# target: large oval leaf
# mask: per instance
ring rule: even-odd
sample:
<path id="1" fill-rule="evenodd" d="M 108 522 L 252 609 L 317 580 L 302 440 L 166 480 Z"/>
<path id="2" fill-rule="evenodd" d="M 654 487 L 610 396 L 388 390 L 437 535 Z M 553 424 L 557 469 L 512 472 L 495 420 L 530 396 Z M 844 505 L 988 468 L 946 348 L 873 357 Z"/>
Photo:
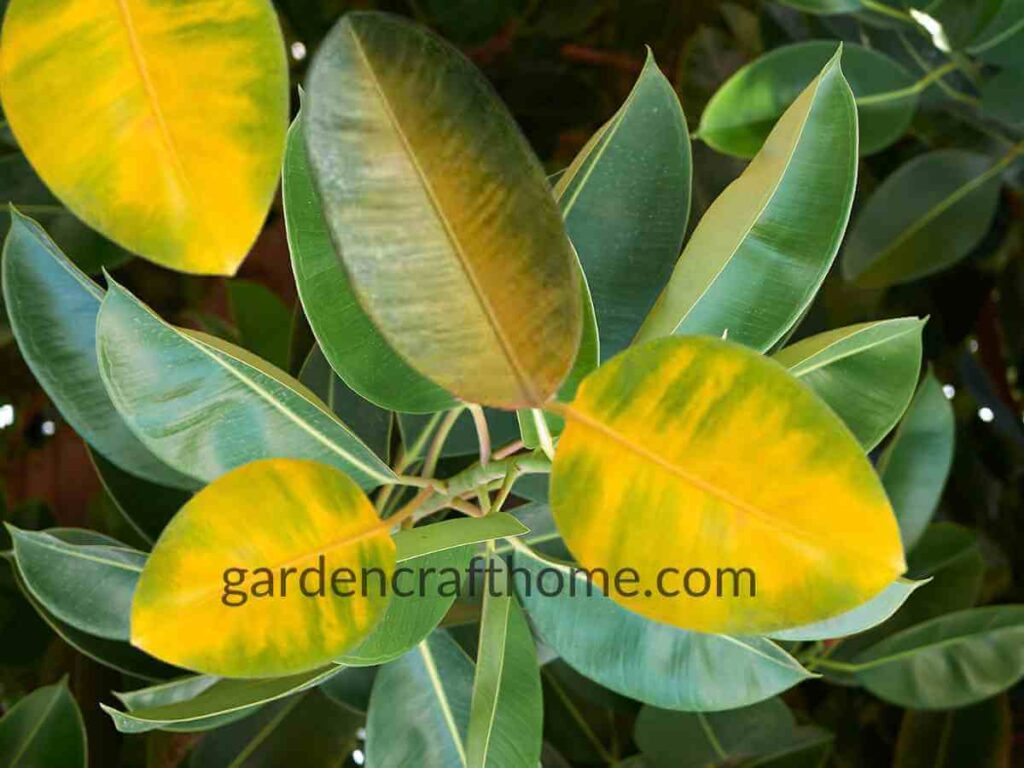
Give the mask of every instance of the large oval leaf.
<path id="1" fill-rule="evenodd" d="M 641 582 L 651 594 L 628 598 L 613 592 L 612 598 L 648 618 L 703 632 L 757 634 L 818 621 L 856 607 L 885 588 L 905 569 L 897 525 L 882 486 L 858 443 L 831 410 L 776 363 L 738 345 L 705 337 L 663 339 L 627 351 L 584 380 L 575 403 L 562 409 L 568 425 L 559 442 L 551 476 L 551 505 L 555 521 L 569 549 L 585 568 L 640 569 Z M 676 574 L 667 583 L 682 594 L 668 597 L 653 591 L 661 572 Z M 700 597 L 704 577 L 697 573 L 692 595 L 682 590 L 690 568 L 704 569 L 708 587 Z"/>
<path id="2" fill-rule="evenodd" d="M 112 279 L 97 320 L 97 344 L 102 376 L 114 404 L 140 439 L 168 464 L 208 481 L 249 461 L 275 457 L 307 458 L 331 464 L 351 474 L 362 487 L 372 487 L 395 479 L 385 464 L 300 383 L 241 349 L 213 337 L 174 328 L 163 321 Z"/>
<path id="3" fill-rule="evenodd" d="M 320 197 L 311 178 L 300 111 L 289 130 L 282 179 L 282 195 L 291 262 L 301 303 L 319 346 L 330 365 L 356 393 L 385 409 L 408 412 L 430 412 L 454 407 L 456 399 L 408 365 L 392 348 L 377 329 L 356 298 L 351 283 L 336 254 L 324 216 Z"/>
<path id="4" fill-rule="evenodd" d="M 885 700 L 904 707 L 919 709 L 946 709 L 975 703 L 1008 688 L 1024 676 L 1024 606 L 993 606 L 966 610 L 939 617 L 889 637 L 856 657 L 853 665 L 856 678 L 869 690 Z"/>
<path id="5" fill-rule="evenodd" d="M 916 318 L 899 318 L 890 320 L 858 324 L 816 335 L 784 348 L 773 357 L 816 393 L 848 426 L 866 451 L 872 450 L 893 427 L 908 406 L 918 380 L 922 353 L 921 336 L 924 323 Z"/>
<path id="6" fill-rule="evenodd" d="M 607 688 L 644 703 L 675 710 L 708 711 L 731 709 L 766 699 L 792 687 L 811 676 L 799 663 L 771 641 L 757 637 L 734 637 L 690 632 L 646 619 L 608 599 L 578 570 L 518 549 L 514 564 L 530 572 L 529 591 L 517 577 L 515 587 L 542 639 L 576 670 Z"/>
<path id="7" fill-rule="evenodd" d="M 761 150 L 741 176 L 714 201 L 695 229 L 669 281 L 638 334 L 637 342 L 671 334 L 707 334 L 731 339 L 760 350 L 769 349 L 797 321 L 812 300 L 834 259 L 849 217 L 857 173 L 857 114 L 853 96 L 842 74 L 837 54 L 780 118 Z"/>
<path id="8" fill-rule="evenodd" d="M 596 312 L 602 359 L 610 358 L 629 344 L 669 276 L 680 251 L 688 222 L 692 168 L 686 120 L 674 90 L 650 54 L 627 100 L 579 154 L 554 187 L 570 238 L 578 252 Z"/>
<path id="9" fill-rule="evenodd" d="M 221 477 L 192 498 L 165 529 L 148 560 L 136 589 L 131 618 L 131 643 L 158 657 L 196 671 L 230 677 L 278 676 L 302 672 L 330 662 L 364 637 L 385 612 L 387 582 L 394 568 L 394 547 L 386 524 L 380 522 L 372 506 L 353 481 L 333 468 L 310 461 L 274 459 L 248 464 Z M 348 567 L 355 577 L 341 586 L 350 595 L 340 595 L 333 574 Z M 362 569 L 380 569 L 380 581 Z M 305 586 L 307 574 L 317 586 Z M 288 570 L 294 578 L 288 591 Z"/>
<path id="10" fill-rule="evenodd" d="M 834 54 L 836 43 L 831 41 L 812 41 L 778 48 L 755 60 L 735 73 L 714 95 L 702 114 L 697 136 L 718 151 L 750 159 L 760 150 L 772 128 L 787 108 Z M 914 78 L 899 64 L 880 52 L 852 44 L 844 44 L 842 58 L 843 72 L 855 97 L 864 102 L 858 104 L 859 133 L 859 150 L 862 156 L 880 151 L 900 138 L 909 127 L 917 105 L 917 93 L 895 93 L 913 84 Z"/>
<path id="11" fill-rule="evenodd" d="M 989 228 L 998 204 L 999 172 L 1006 166 L 977 153 L 956 149 L 935 151 L 916 157 L 889 175 L 859 211 L 844 249 L 842 268 L 844 277 L 864 287 L 882 287 L 911 281 L 945 269 L 966 256 L 981 240 Z"/>
<path id="12" fill-rule="evenodd" d="M 28 768 L 87 768 L 86 732 L 80 711 L 64 680 L 57 684 L 37 689 L 14 705 L 0 720 L 0 764 L 14 768 L 21 766 Z"/>
<path id="13" fill-rule="evenodd" d="M 98 0 L 77 0 L 62 3 L 15 0 L 7 7 L 3 28 L 0 80 L 4 112 L 22 149 L 47 185 L 80 219 L 129 250 L 170 268 L 204 274 L 233 274 L 255 240 L 275 192 L 287 118 L 287 71 L 281 34 L 272 6 L 264 0 L 247 0 L 226 6 L 218 0 L 198 0 L 183 8 L 150 0 L 112 5 Z"/>
<path id="14" fill-rule="evenodd" d="M 101 379 L 96 350 L 96 320 L 104 295 L 102 290 L 70 262 L 38 224 L 16 211 L 11 211 L 11 227 L 3 249 L 2 278 L 3 297 L 11 327 L 22 355 L 40 384 L 68 422 L 88 443 L 113 462 L 134 474 L 162 484 L 184 487 L 194 486 L 196 482 L 167 467 L 132 434 L 112 404 Z"/>
<path id="15" fill-rule="evenodd" d="M 344 17 L 321 45 L 310 72 L 308 110 L 304 125 L 313 176 L 322 199 L 329 230 L 360 302 L 393 348 L 423 375 L 465 400 L 508 408 L 542 404 L 554 393 L 574 362 L 581 331 L 580 294 L 574 256 L 541 166 L 483 76 L 459 52 L 430 33 L 396 17 L 355 12 Z"/>

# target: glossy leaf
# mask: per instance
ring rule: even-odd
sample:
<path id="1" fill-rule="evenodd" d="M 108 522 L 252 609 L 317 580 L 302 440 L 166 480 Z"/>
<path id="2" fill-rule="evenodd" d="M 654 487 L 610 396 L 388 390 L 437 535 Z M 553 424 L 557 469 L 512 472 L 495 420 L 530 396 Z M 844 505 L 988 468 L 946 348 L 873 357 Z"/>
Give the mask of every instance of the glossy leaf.
<path id="1" fill-rule="evenodd" d="M 944 709 L 972 704 L 1005 690 L 1024 676 L 1024 606 L 993 606 L 967 610 L 939 617 L 889 637 L 856 657 L 854 661 L 856 678 L 875 695 L 896 705 L 917 709 Z"/>
<path id="2" fill-rule="evenodd" d="M 258 0 L 235 3 L 228 10 L 215 0 L 191 3 L 187 11 L 150 0 L 112 7 L 97 0 L 52 3 L 12 0 L 4 18 L 0 78 L 4 112 L 22 149 L 46 184 L 83 221 L 127 249 L 169 268 L 204 274 L 234 274 L 259 232 L 275 192 L 287 118 L 287 72 L 280 29 L 270 3 Z"/>
<path id="3" fill-rule="evenodd" d="M 132 595 L 146 559 L 145 554 L 120 546 L 86 544 L 78 545 L 68 543 L 46 532 L 23 531 L 9 526 L 19 571 L 27 587 L 49 612 L 62 621 L 86 633 L 113 640 L 128 640 Z"/>
<path id="4" fill-rule="evenodd" d="M 527 592 L 517 578 L 514 585 L 538 633 L 567 663 L 583 675 L 620 694 L 654 706 L 685 711 L 712 711 L 736 708 L 767 699 L 812 676 L 791 657 L 768 639 L 692 633 L 646 619 L 601 594 L 599 584 L 589 586 L 584 575 L 556 562 L 517 551 L 515 565 L 530 570 L 533 589 Z M 552 596 L 540 593 L 540 587 L 554 593 L 556 583 L 564 585 Z M 575 594 L 570 593 L 570 580 L 575 582 Z"/>
<path id="5" fill-rule="evenodd" d="M 523 613 L 512 593 L 507 566 L 503 560 L 495 556 L 488 563 L 494 567 L 485 578 L 483 602 L 476 667 L 466 741 L 467 764 L 473 768 L 537 765 L 541 754 L 543 705 L 539 669 L 532 635 Z"/>
<path id="6" fill-rule="evenodd" d="M 311 68 L 305 133 L 314 180 L 323 201 L 328 228 L 361 304 L 395 350 L 422 374 L 464 400 L 508 408 L 538 406 L 554 394 L 574 363 L 581 331 L 579 285 L 572 251 L 540 164 L 486 80 L 459 52 L 427 31 L 395 17 L 369 13 L 346 14 L 321 45 Z M 454 162 L 463 172 L 451 173 Z"/>
<path id="7" fill-rule="evenodd" d="M 327 227 L 320 197 L 311 178 L 300 112 L 289 130 L 282 179 L 282 194 L 291 262 L 301 302 L 320 348 L 334 370 L 359 395 L 384 409 L 409 412 L 430 412 L 456 406 L 456 399 L 408 365 L 381 335 L 358 301 L 348 276 L 337 255 Z"/>
<path id="8" fill-rule="evenodd" d="M 829 409 L 778 364 L 738 345 L 704 337 L 662 339 L 627 351 L 587 378 L 573 404 L 562 409 L 569 424 L 559 443 L 551 475 L 551 508 L 560 533 L 577 560 L 586 568 L 641 568 L 640 579 L 652 594 L 612 598 L 645 617 L 704 633 L 762 634 L 829 618 L 859 605 L 885 589 L 905 568 L 896 522 L 878 478 L 854 438 Z M 676 597 L 654 591 L 656 573 L 674 568 Z M 691 568 L 705 569 L 693 581 L 697 597 L 682 590 Z"/>
<path id="9" fill-rule="evenodd" d="M 150 480 L 178 487 L 188 487 L 195 482 L 163 464 L 129 430 L 111 402 L 100 377 L 96 348 L 96 320 L 104 292 L 69 261 L 37 223 L 13 210 L 12 223 L 3 249 L 2 280 L 4 304 L 22 356 L 43 388 L 71 426 L 98 451 L 126 470 Z"/>
<path id="10" fill-rule="evenodd" d="M 905 548 L 910 549 L 920 538 L 935 512 L 951 467 L 954 452 L 955 428 L 953 409 L 934 375 L 929 373 L 922 382 L 893 439 L 879 460 L 877 469 L 895 510 Z"/>
<path id="11" fill-rule="evenodd" d="M 860 209 L 847 240 L 842 261 L 843 277 L 865 287 L 881 287 L 908 282 L 945 269 L 965 257 L 980 241 L 988 230 L 997 207 L 1001 165 L 980 154 L 958 149 L 936 150 L 914 158 L 887 177 Z"/>
<path id="12" fill-rule="evenodd" d="M 328 663 L 361 640 L 383 615 L 388 601 L 371 574 L 363 575 L 367 568 L 379 569 L 385 584 L 394 568 L 394 547 L 386 524 L 380 523 L 372 506 L 353 481 L 333 468 L 308 461 L 278 459 L 254 462 L 225 475 L 192 498 L 165 529 L 146 564 L 135 592 L 131 622 L 132 643 L 157 657 L 197 671 L 231 677 L 278 676 L 302 672 Z M 357 589 L 350 590 L 351 580 L 340 588 L 354 595 L 337 598 L 333 573 L 344 567 L 352 570 Z M 295 578 L 288 593 L 286 565 Z M 306 586 L 306 575 L 315 585 Z"/>
<path id="13" fill-rule="evenodd" d="M 1002 768 L 1011 764 L 1012 723 L 1010 710 L 1005 695 L 982 701 L 975 705 L 943 712 L 907 711 L 903 717 L 896 746 L 893 768 L 933 768 L 938 765 L 947 768 Z"/>
<path id="14" fill-rule="evenodd" d="M 124 733 L 138 733 L 154 730 L 193 732 L 216 728 L 251 713 L 263 705 L 318 685 L 337 672 L 340 668 L 332 666 L 299 674 L 268 679 L 222 680 L 208 677 L 186 678 L 146 689 L 117 695 L 128 710 L 123 711 L 101 704 L 102 708 L 109 714 L 118 730 Z"/>
<path id="15" fill-rule="evenodd" d="M 610 358 L 629 345 L 665 283 L 680 252 L 689 216 L 691 174 L 690 147 L 686 120 L 673 87 L 658 68 L 651 53 L 625 103 L 584 148 L 556 184 L 555 191 L 569 235 L 579 256 L 596 311 L 602 360 Z"/>
<path id="16" fill-rule="evenodd" d="M 467 767 L 465 740 L 470 711 L 474 670 L 473 662 L 444 630 L 433 633 L 412 652 L 382 668 L 377 677 L 372 693 L 366 728 L 366 760 L 368 765 L 410 765 Z M 401 733 L 395 731 L 395 723 L 402 723 Z"/>
<path id="17" fill-rule="evenodd" d="M 907 408 L 918 380 L 922 353 L 921 338 L 924 322 L 915 318 L 898 318 L 854 325 L 816 335 L 784 348 L 773 357 L 814 391 L 847 425 L 866 451 L 872 450 L 893 427 Z"/>
<path id="18" fill-rule="evenodd" d="M 777 121 L 762 149 L 739 178 L 716 199 L 695 228 L 666 287 L 637 335 L 637 343 L 672 334 L 706 334 L 730 339 L 763 351 L 781 339 L 810 303 L 832 263 L 848 220 L 857 176 L 857 114 L 853 96 L 841 72 L 838 53 Z"/>
<path id="19" fill-rule="evenodd" d="M 760 150 L 772 128 L 787 108 L 834 54 L 836 45 L 834 41 L 811 41 L 778 48 L 748 64 L 733 75 L 715 94 L 703 112 L 697 133 L 700 138 L 718 151 L 743 158 L 751 158 Z M 859 136 L 859 152 L 864 156 L 880 151 L 901 138 L 908 128 L 916 110 L 917 94 L 900 92 L 913 84 L 914 79 L 903 67 L 883 53 L 857 45 L 844 44 L 842 58 L 843 73 L 855 97 L 864 102 L 858 104 Z"/>
<path id="20" fill-rule="evenodd" d="M 196 332 L 182 331 L 166 323 L 112 279 L 97 320 L 97 347 L 103 379 L 114 404 L 140 439 L 168 464 L 208 481 L 250 461 L 275 457 L 318 460 L 346 471 L 364 488 L 391 481 L 393 474 L 374 453 L 333 416 L 311 392 L 292 378 L 233 345 Z"/>
<path id="21" fill-rule="evenodd" d="M 39 688 L 15 704 L 0 720 L 0 764 L 14 768 L 21 766 L 28 768 L 85 768 L 87 764 L 86 732 L 80 711 L 64 680 L 57 684 Z"/>

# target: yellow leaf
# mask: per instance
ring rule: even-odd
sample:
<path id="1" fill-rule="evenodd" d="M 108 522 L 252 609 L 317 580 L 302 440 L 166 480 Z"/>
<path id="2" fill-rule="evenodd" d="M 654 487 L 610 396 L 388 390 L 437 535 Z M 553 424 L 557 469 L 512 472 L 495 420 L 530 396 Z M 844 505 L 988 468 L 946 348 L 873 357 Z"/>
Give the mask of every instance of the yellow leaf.
<path id="1" fill-rule="evenodd" d="M 738 345 L 707 337 L 677 337 L 655 341 L 620 354 L 585 380 L 573 404 L 558 409 L 567 420 L 552 469 L 551 502 L 555 521 L 572 553 L 585 568 L 636 569 L 640 577 L 637 597 L 627 597 L 612 591 L 610 596 L 627 608 L 652 619 L 696 631 L 727 634 L 757 634 L 825 619 L 855 607 L 881 591 L 906 569 L 896 521 L 880 482 L 853 435 L 823 403 L 774 362 Z M 658 574 L 665 569 L 661 584 L 676 595 L 659 594 Z"/>
<path id="2" fill-rule="evenodd" d="M 386 610 L 387 598 L 380 591 L 378 576 L 362 569 L 379 569 L 380 579 L 391 579 L 396 551 L 387 524 L 381 522 L 356 483 L 334 468 L 307 460 L 273 459 L 249 463 L 222 476 L 191 499 L 165 528 L 144 568 L 134 596 L 131 620 L 131 643 L 164 661 L 197 671 L 227 677 L 281 676 L 316 668 L 340 656 L 369 633 Z M 340 585 L 341 592 L 354 591 L 353 596 L 336 595 L 332 575 L 350 568 L 356 579 Z M 323 571 L 322 583 L 314 572 Z"/>
<path id="3" fill-rule="evenodd" d="M 55 195 L 82 220 L 119 244 L 159 264 L 181 271 L 203 274 L 233 274 L 256 239 L 275 191 L 287 123 L 287 69 L 281 32 L 268 0 L 192 0 L 187 3 L 129 0 L 11 0 L 3 25 L 0 83 L 4 111 L 15 136 L 30 162 Z"/>

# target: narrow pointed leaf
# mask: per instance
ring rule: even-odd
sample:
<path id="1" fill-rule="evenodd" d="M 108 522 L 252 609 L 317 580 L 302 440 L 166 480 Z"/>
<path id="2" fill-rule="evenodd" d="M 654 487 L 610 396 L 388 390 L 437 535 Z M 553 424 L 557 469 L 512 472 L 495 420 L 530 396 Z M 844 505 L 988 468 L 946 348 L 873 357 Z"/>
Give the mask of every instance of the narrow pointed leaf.
<path id="1" fill-rule="evenodd" d="M 866 451 L 872 450 L 895 425 L 909 404 L 918 380 L 922 353 L 921 340 L 923 322 L 915 318 L 899 318 L 855 325 L 816 335 L 784 348 L 773 357 L 811 389 L 844 421 Z"/>
<path id="2" fill-rule="evenodd" d="M 277 459 L 251 463 L 220 478 L 197 494 L 168 525 L 147 561 L 135 593 L 131 622 L 132 643 L 157 657 L 200 672 L 232 677 L 252 677 L 297 674 L 332 661 L 365 637 L 385 612 L 387 598 L 369 577 L 362 580 L 363 569 L 378 568 L 385 583 L 394 569 L 394 547 L 386 524 L 380 523 L 372 506 L 352 480 L 331 467 L 307 461 Z M 341 568 L 351 569 L 357 588 L 354 595 L 341 596 L 333 575 Z M 291 568 L 291 589 L 287 583 L 286 567 Z"/>
<path id="3" fill-rule="evenodd" d="M 444 550 L 506 537 L 519 536 L 529 533 L 529 529 L 515 516 L 509 513 L 499 512 L 480 518 L 458 518 L 402 531 L 394 537 L 398 561 L 402 562 Z"/>
<path id="4" fill-rule="evenodd" d="M 850 214 L 857 173 L 857 114 L 853 96 L 842 74 L 837 54 L 786 111 L 751 164 L 712 204 L 695 229 L 669 281 L 638 334 L 637 342 L 671 334 L 705 334 L 727 338 L 760 350 L 768 349 L 786 333 L 809 305 L 829 269 L 840 244 Z"/>
<path id="5" fill-rule="evenodd" d="M 13 0 L 4 17 L 0 79 L 4 113 L 20 145 L 40 176 L 67 207 L 86 223 L 129 250 L 170 268 L 202 274 L 233 274 L 257 237 L 275 192 L 287 118 L 287 71 L 281 32 L 270 3 L 260 0 L 233 3 L 228 10 L 218 0 L 200 0 L 183 9 L 151 0 L 111 5 L 94 0 L 55 3 Z"/>
<path id="6" fill-rule="evenodd" d="M 551 504 L 556 524 L 570 550 L 585 568 L 640 569 L 641 580 L 651 593 L 629 598 L 612 593 L 625 607 L 649 618 L 696 631 L 735 634 L 762 634 L 829 618 L 859 605 L 885 589 L 905 568 L 897 524 L 884 490 L 859 444 L 831 410 L 776 363 L 738 345 L 705 337 L 663 339 L 629 350 L 603 366 L 583 383 L 575 403 L 562 409 L 569 425 L 560 440 L 551 475 Z M 675 596 L 659 594 L 654 581 L 664 572 L 673 573 Z M 693 567 L 705 569 L 706 581 L 698 574 L 693 593 L 684 590 L 684 574 Z"/>
<path id="7" fill-rule="evenodd" d="M 537 406 L 553 395 L 573 365 L 581 332 L 579 286 L 571 247 L 540 164 L 482 74 L 451 46 L 411 23 L 379 13 L 346 14 L 321 45 L 310 72 L 308 103 L 304 127 L 314 181 L 322 199 L 328 227 L 360 303 L 394 349 L 418 371 L 462 399 L 505 408 Z M 465 172 L 452 173 L 453 163 Z"/>
<path id="8" fill-rule="evenodd" d="M 103 378 L 115 406 L 142 441 L 168 464 L 208 481 L 250 461 L 275 457 L 305 458 L 326 462 L 351 474 L 365 488 L 392 480 L 393 474 L 374 453 L 333 416 L 311 392 L 295 380 L 236 347 L 209 336 L 180 330 L 166 323 L 122 287 L 111 281 L 97 321 L 98 351 Z"/>
<path id="9" fill-rule="evenodd" d="M 14 705 L 0 720 L 0 764 L 14 768 L 21 766 L 28 768 L 87 768 L 86 732 L 80 711 L 64 680 L 57 684 L 37 689 Z"/>
<path id="10" fill-rule="evenodd" d="M 96 350 L 96 320 L 104 295 L 102 290 L 70 262 L 38 224 L 16 211 L 11 211 L 11 227 L 4 246 L 2 270 L 3 297 L 12 331 L 23 356 L 36 378 L 67 421 L 88 443 L 114 463 L 128 471 L 152 481 L 179 487 L 192 487 L 196 482 L 169 468 L 149 451 L 128 428 L 114 407 L 101 379 Z"/>

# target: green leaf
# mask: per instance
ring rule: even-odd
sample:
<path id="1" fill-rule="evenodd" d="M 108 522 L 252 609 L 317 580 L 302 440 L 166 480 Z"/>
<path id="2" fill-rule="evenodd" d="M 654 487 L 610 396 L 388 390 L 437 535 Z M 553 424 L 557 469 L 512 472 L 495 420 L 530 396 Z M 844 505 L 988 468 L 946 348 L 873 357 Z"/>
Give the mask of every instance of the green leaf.
<path id="1" fill-rule="evenodd" d="M 778 121 L 762 149 L 739 178 L 719 196 L 698 223 L 668 283 L 637 336 L 636 343 L 671 334 L 707 334 L 727 338 L 760 350 L 767 350 L 785 335 L 811 302 L 832 263 L 848 221 L 857 174 L 857 114 L 853 96 L 841 72 L 838 52 Z"/>
<path id="2" fill-rule="evenodd" d="M 87 768 L 86 732 L 80 711 L 67 686 L 66 679 L 57 684 L 37 689 L 14 705 L 0 720 L 0 764 L 14 768 L 19 765 L 29 768 Z"/>
<path id="3" fill-rule="evenodd" d="M 998 696 L 968 707 L 943 712 L 907 711 L 903 716 L 895 751 L 894 768 L 998 768 L 1008 766 L 1013 734 L 1011 715 L 1006 696 Z"/>
<path id="4" fill-rule="evenodd" d="M 511 513 L 499 512 L 480 518 L 459 518 L 401 531 L 393 537 L 397 549 L 396 562 L 403 562 L 430 554 L 466 545 L 480 543 L 498 538 L 518 536 L 529 533 L 529 529 Z"/>
<path id="5" fill-rule="evenodd" d="M 581 333 L 580 291 L 573 252 L 540 164 L 483 75 L 455 49 L 427 31 L 397 17 L 371 13 L 351 13 L 344 16 L 320 46 L 309 75 L 309 95 L 304 129 L 314 182 L 322 197 L 327 225 L 359 301 L 392 347 L 422 374 L 464 400 L 510 409 L 539 406 L 554 394 L 573 365 Z"/>
<path id="6" fill-rule="evenodd" d="M 357 744 L 356 732 L 362 720 L 317 691 L 309 691 L 268 705 L 252 716 L 204 735 L 195 748 L 188 762 L 189 768 L 281 768 L 336 768 L 346 756 L 350 755 Z"/>
<path id="7" fill-rule="evenodd" d="M 440 454 L 442 458 L 460 456 L 477 455 L 479 451 L 479 442 L 472 418 L 468 411 L 464 409 L 457 419 Z M 493 409 L 484 408 L 490 430 L 492 445 L 499 446 L 516 439 L 520 436 L 520 426 L 515 413 Z M 405 445 L 409 446 L 414 443 L 424 427 L 430 422 L 431 416 L 419 414 L 397 413 L 397 420 Z"/>
<path id="8" fill-rule="evenodd" d="M 810 13 L 824 15 L 843 14 L 855 12 L 863 9 L 860 0 L 778 0 L 784 5 Z"/>
<path id="9" fill-rule="evenodd" d="M 983 112 L 1005 124 L 1013 126 L 1020 126 L 1024 121 L 1024 104 L 1019 97 L 1021 78 L 1021 72 L 1007 69 L 1002 71 L 985 81 L 981 91 L 981 107 Z"/>
<path id="10" fill-rule="evenodd" d="M 858 324 L 816 335 L 786 347 L 774 355 L 775 359 L 817 394 L 848 426 L 866 451 L 872 450 L 893 427 L 907 408 L 918 380 L 922 353 L 921 338 L 924 321 L 909 317 Z"/>
<path id="11" fill-rule="evenodd" d="M 96 352 L 96 320 L 104 292 L 71 263 L 36 222 L 12 210 L 12 222 L 3 250 L 2 279 L 4 301 L 13 332 L 23 356 L 38 381 L 71 426 L 98 451 L 125 470 L 155 482 L 180 487 L 195 487 L 195 482 L 166 466 L 133 435 L 115 409 L 102 383 Z"/>
<path id="12" fill-rule="evenodd" d="M 310 175 L 301 111 L 289 129 L 282 179 L 282 195 L 292 267 L 301 302 L 320 347 L 335 372 L 359 395 L 384 409 L 411 412 L 431 412 L 456 406 L 455 398 L 411 368 L 390 346 L 361 307 L 331 241 L 320 198 Z"/>
<path id="13" fill-rule="evenodd" d="M 555 190 L 567 230 L 580 259 L 596 312 L 602 360 L 615 355 L 629 344 L 669 276 L 680 251 L 686 230 L 690 205 L 691 167 L 689 138 L 685 117 L 673 88 L 648 51 L 647 61 L 625 103 L 588 143 L 558 181 Z"/>
<path id="14" fill-rule="evenodd" d="M 140 691 L 117 695 L 129 711 L 121 711 L 104 704 L 100 705 L 112 718 L 117 729 L 123 733 L 139 733 L 154 730 L 181 731 L 196 731 L 212 729 L 252 712 L 263 705 L 318 685 L 337 672 L 339 667 L 332 666 L 294 675 L 265 679 L 218 679 L 205 676 L 180 680 Z"/>
<path id="15" fill-rule="evenodd" d="M 543 705 L 539 668 L 533 638 L 524 616 L 510 589 L 507 564 L 499 557 L 491 556 L 485 581 L 476 668 L 466 742 L 467 764 L 472 768 L 537 765 L 541 754 Z"/>
<path id="16" fill-rule="evenodd" d="M 768 761 L 785 755 L 812 751 L 820 757 L 829 749 L 833 735 L 815 726 L 797 726 L 794 716 L 780 699 L 774 698 L 750 706 L 723 712 L 687 713 L 644 707 L 638 715 L 634 730 L 634 737 L 650 768 L 703 768 L 720 765 L 769 765 Z"/>
<path id="17" fill-rule="evenodd" d="M 343 423 L 384 461 L 389 458 L 392 423 L 392 414 L 358 395 L 332 370 L 319 345 L 315 345 L 306 359 L 299 374 L 299 381 L 308 387 Z"/>
<path id="18" fill-rule="evenodd" d="M 433 633 L 412 652 L 382 668 L 378 674 L 371 697 L 366 728 L 366 761 L 368 765 L 394 766 L 417 765 L 467 768 L 465 741 L 470 712 L 474 670 L 473 662 L 446 631 L 438 630 Z"/>
<path id="19" fill-rule="evenodd" d="M 702 114 L 698 136 L 719 152 L 750 159 L 760 150 L 776 122 L 834 54 L 836 44 L 832 41 L 810 41 L 775 49 L 740 69 L 717 91 Z M 843 73 L 858 103 L 859 153 L 868 156 L 885 148 L 901 138 L 908 128 L 916 110 L 917 93 L 901 91 L 913 85 L 913 77 L 903 67 L 883 53 L 854 44 L 844 44 L 842 60 Z"/>
<path id="20" fill-rule="evenodd" d="M 513 564 L 529 571 L 533 589 L 526 591 L 518 578 L 514 580 L 520 598 L 539 634 L 567 663 L 583 675 L 620 694 L 659 707 L 687 711 L 709 711 L 735 708 L 769 698 L 812 676 L 779 647 L 765 638 L 747 638 L 695 633 L 647 620 L 602 595 L 600 587 L 590 584 L 578 569 L 572 571 L 566 566 L 518 550 Z M 541 578 L 545 589 L 550 593 L 556 581 L 564 586 L 553 596 L 540 595 Z M 575 594 L 570 594 L 570 583 L 574 583 Z"/>
<path id="21" fill-rule="evenodd" d="M 283 370 L 287 369 L 291 327 L 291 313 L 278 296 L 260 283 L 236 279 L 226 282 L 227 294 L 232 317 L 237 330 L 240 345 L 272 365 Z"/>
<path id="22" fill-rule="evenodd" d="M 942 386 L 930 371 L 922 382 L 894 437 L 879 460 L 877 469 L 896 513 L 905 549 L 911 549 L 920 538 L 935 512 L 952 464 L 955 438 L 955 424 L 952 406 L 943 393 Z"/>
<path id="23" fill-rule="evenodd" d="M 300 383 L 235 346 L 203 334 L 177 329 L 163 321 L 124 288 L 111 281 L 97 320 L 97 346 L 103 380 L 115 406 L 141 440 L 168 464 L 208 482 L 247 462 L 270 457 L 307 458 L 317 460 L 347 471 L 364 489 L 392 481 L 394 476 L 388 467 Z"/>
<path id="24" fill-rule="evenodd" d="M 843 276 L 861 286 L 878 288 L 912 281 L 945 269 L 965 257 L 981 240 L 988 230 L 996 210 L 1000 183 L 999 175 L 1006 165 L 1004 161 L 992 162 L 987 156 L 958 149 L 934 151 L 918 156 L 889 175 L 860 209 L 847 240 L 842 260 Z"/>
<path id="25" fill-rule="evenodd" d="M 530 501 L 509 511 L 530 531 L 517 538 L 519 542 L 533 548 L 540 547 L 543 554 L 543 547 L 552 543 L 560 543 L 560 537 L 552 516 L 550 507 L 547 503 Z M 501 554 L 513 550 L 513 544 L 506 542 L 496 544 L 496 553 Z M 546 482 L 548 476 L 540 475 L 531 475 L 542 479 Z"/>
<path id="26" fill-rule="evenodd" d="M 128 641 L 132 596 L 147 555 L 123 546 L 70 544 L 46 532 L 23 531 L 7 525 L 13 540 L 15 559 L 25 585 L 50 613 L 62 621 L 86 633 L 113 640 Z"/>
<path id="27" fill-rule="evenodd" d="M 1024 606 L 995 606 L 966 610 L 940 617 L 903 631 L 886 639 L 854 658 L 855 677 L 874 694 L 891 703 L 914 709 L 942 709 L 968 705 L 999 693 L 1017 682 L 1024 674 Z"/>
<path id="28" fill-rule="evenodd" d="M 343 667 L 335 674 L 322 683 L 318 688 L 331 700 L 354 712 L 365 714 L 368 710 L 372 687 L 378 671 L 379 667 Z"/>
<path id="29" fill-rule="evenodd" d="M 967 47 L 967 52 L 986 62 L 1015 69 L 1019 72 L 1024 66 L 1024 3 L 1019 0 L 1004 0 L 999 6 L 997 13 L 976 35 Z"/>

